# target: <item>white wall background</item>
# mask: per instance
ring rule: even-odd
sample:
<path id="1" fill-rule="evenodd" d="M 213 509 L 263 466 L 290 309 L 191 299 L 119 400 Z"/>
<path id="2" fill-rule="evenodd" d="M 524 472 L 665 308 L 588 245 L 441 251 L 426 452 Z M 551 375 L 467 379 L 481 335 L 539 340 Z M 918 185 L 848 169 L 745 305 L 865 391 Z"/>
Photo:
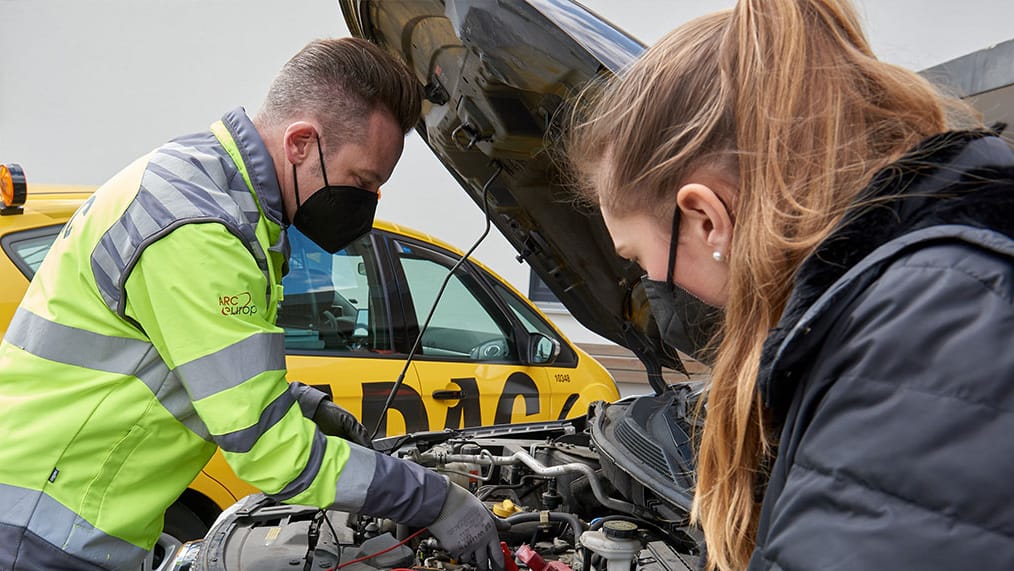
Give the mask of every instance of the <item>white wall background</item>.
<path id="1" fill-rule="evenodd" d="M 237 104 L 255 111 L 276 71 L 299 48 L 312 38 L 349 35 L 334 0 L 0 0 L 0 161 L 21 162 L 31 182 L 99 184 L 137 156 L 177 135 L 202 129 Z M 1014 37 L 1014 3 L 1009 0 L 858 0 L 875 51 L 883 59 L 919 70 Z M 391 181 L 386 185 L 378 216 L 426 231 L 464 248 L 483 230 L 483 216 L 414 134 Z M 588 7 L 650 44 L 672 28 L 693 17 L 733 5 L 733 0 L 584 0 Z M 528 286 L 528 267 L 514 262 L 514 250 L 495 232 L 475 254 L 525 293 Z M 570 323 L 562 325 L 577 342 L 597 337 Z"/>

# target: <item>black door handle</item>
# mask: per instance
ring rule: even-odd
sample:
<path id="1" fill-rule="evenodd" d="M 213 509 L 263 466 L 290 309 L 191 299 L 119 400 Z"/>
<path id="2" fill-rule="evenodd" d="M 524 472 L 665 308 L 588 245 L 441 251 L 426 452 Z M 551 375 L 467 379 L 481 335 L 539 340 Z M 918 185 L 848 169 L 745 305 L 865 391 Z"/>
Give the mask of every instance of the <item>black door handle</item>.
<path id="1" fill-rule="evenodd" d="M 460 400 L 463 396 L 461 390 L 437 390 L 432 393 L 432 397 L 437 400 Z"/>

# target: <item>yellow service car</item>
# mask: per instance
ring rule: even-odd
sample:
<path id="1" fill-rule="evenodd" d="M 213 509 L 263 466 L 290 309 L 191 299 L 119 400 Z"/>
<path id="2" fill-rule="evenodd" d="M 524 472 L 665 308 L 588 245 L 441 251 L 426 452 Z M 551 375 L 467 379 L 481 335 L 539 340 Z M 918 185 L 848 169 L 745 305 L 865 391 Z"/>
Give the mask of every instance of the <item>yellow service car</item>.
<path id="1" fill-rule="evenodd" d="M 557 419 L 583 414 L 592 401 L 620 398 L 614 381 L 600 364 L 569 342 L 536 307 L 498 276 L 472 259 L 456 271 L 433 314 L 419 348 L 379 435 L 484 425 Z M 378 221 L 372 232 L 331 256 L 290 227 L 291 258 L 277 324 L 285 330 L 288 377 L 322 389 L 371 428 L 379 421 L 384 404 L 439 290 L 439 286 L 462 252 L 436 239 L 402 226 Z M 93 188 L 32 185 L 27 201 L 5 192 L 0 226 L 0 332 L 6 329 L 31 279 L 61 228 Z M 233 474 L 219 453 L 167 513 L 165 532 L 181 540 L 202 536 L 220 510 L 255 490 Z"/>

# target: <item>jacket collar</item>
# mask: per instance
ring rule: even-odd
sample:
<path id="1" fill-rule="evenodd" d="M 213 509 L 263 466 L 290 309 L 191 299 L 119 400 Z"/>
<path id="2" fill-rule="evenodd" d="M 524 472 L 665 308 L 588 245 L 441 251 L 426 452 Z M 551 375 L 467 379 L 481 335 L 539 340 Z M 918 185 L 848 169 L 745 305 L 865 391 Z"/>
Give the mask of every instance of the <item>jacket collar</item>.
<path id="1" fill-rule="evenodd" d="M 844 305 L 843 298 L 875 275 L 871 270 L 886 263 L 901 251 L 926 240 L 946 238 L 981 242 L 998 233 L 1014 240 L 1014 154 L 1003 140 L 986 131 L 955 131 L 933 136 L 916 147 L 899 160 L 878 172 L 856 202 L 866 204 L 876 199 L 875 207 L 855 207 L 846 214 L 844 221 L 802 264 L 794 281 L 794 288 L 778 325 L 769 335 L 763 348 L 757 385 L 764 403 L 774 414 L 774 420 L 782 417 L 795 388 L 794 370 L 804 367 L 806 357 L 820 341 L 833 320 L 827 313 Z"/>
<path id="2" fill-rule="evenodd" d="M 283 228 L 287 226 L 284 222 L 280 189 L 277 174 L 271 157 L 263 141 L 243 107 L 238 107 L 222 116 L 222 122 L 234 139 L 241 154 L 257 198 L 266 216 Z"/>

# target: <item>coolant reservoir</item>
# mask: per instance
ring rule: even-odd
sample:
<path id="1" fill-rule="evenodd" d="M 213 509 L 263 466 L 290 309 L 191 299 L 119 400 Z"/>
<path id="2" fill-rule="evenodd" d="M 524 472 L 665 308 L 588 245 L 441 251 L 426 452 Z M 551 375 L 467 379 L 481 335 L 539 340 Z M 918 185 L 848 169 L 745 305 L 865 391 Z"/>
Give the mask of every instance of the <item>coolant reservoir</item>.
<path id="1" fill-rule="evenodd" d="M 508 499 L 504 499 L 503 501 L 492 506 L 492 511 L 498 518 L 507 518 L 523 510 Z"/>
<path id="2" fill-rule="evenodd" d="M 600 530 L 584 532 L 579 538 L 582 545 L 601 557 L 606 561 L 606 570 L 599 569 L 598 571 L 629 571 L 633 559 L 641 549 L 642 545 L 637 533 L 637 524 L 624 520 L 614 520 L 605 522 Z"/>

